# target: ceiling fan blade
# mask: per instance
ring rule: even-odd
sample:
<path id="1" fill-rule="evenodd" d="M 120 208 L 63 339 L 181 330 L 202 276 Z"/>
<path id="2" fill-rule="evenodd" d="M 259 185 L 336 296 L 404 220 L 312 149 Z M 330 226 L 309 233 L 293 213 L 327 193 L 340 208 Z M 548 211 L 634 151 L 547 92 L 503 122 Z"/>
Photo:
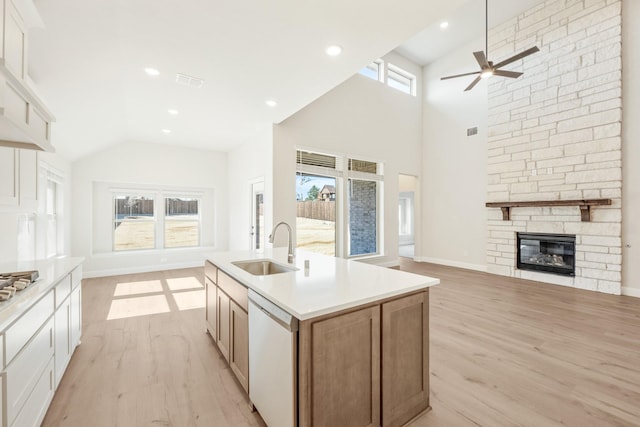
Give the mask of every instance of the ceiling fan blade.
<path id="1" fill-rule="evenodd" d="M 490 66 L 488 62 L 484 52 L 482 51 L 478 51 L 476 52 L 472 52 L 481 68 L 482 69 L 489 68 Z"/>
<path id="2" fill-rule="evenodd" d="M 494 69 L 496 69 L 508 64 L 516 61 L 539 51 L 539 48 L 536 46 L 533 47 L 528 49 L 505 60 L 499 63 L 494 65 Z"/>
<path id="3" fill-rule="evenodd" d="M 448 76 L 442 77 L 441 80 L 443 80 L 455 78 L 471 75 L 479 74 L 481 72 L 479 71 L 475 71 L 477 72 L 473 72 L 461 74 Z"/>
<path id="4" fill-rule="evenodd" d="M 481 79 L 480 75 L 479 77 L 478 75 L 472 82 L 464 91 L 468 91 L 472 89 Z"/>
<path id="5" fill-rule="evenodd" d="M 522 72 L 518 72 L 502 70 L 494 70 L 493 75 L 498 76 L 513 78 L 517 78 L 523 74 Z"/>

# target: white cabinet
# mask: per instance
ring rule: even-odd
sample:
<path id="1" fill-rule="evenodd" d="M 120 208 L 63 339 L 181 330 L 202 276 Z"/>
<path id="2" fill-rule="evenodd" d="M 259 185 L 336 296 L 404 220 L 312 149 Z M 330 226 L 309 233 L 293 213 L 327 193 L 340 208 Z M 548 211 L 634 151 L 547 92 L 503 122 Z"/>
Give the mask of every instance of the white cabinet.
<path id="1" fill-rule="evenodd" d="M 23 150 L 10 147 L 0 147 L 0 205 L 17 208 L 22 211 L 35 212 L 38 206 L 38 156 L 36 151 L 30 150 Z"/>
<path id="2" fill-rule="evenodd" d="M 55 322 L 55 388 L 57 388 L 67 367 L 73 353 L 80 340 L 82 319 L 81 300 L 81 282 L 82 272 L 81 265 L 63 279 L 55 286 L 56 301 Z"/>
<path id="3" fill-rule="evenodd" d="M 50 126 L 54 117 L 27 82 L 28 28 L 35 26 L 41 26 L 41 20 L 35 7 L 31 0 L 0 0 L 0 138 L 4 145 L 10 145 L 17 148 L 26 148 L 49 151 L 54 151 L 50 141 Z"/>

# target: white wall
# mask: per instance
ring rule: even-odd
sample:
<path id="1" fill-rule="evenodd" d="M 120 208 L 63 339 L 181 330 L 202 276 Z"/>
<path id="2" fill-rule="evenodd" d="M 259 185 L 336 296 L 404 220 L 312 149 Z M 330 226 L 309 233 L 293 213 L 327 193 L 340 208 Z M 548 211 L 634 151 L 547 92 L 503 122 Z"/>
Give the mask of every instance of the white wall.
<path id="1" fill-rule="evenodd" d="M 640 68 L 640 2 L 632 0 L 622 1 L 622 21 L 623 41 L 622 45 L 623 81 L 622 155 L 623 163 L 623 205 L 622 238 L 623 248 L 622 293 L 640 297 L 640 228 L 638 218 L 640 211 L 640 119 L 640 97 L 640 83 L 637 72 Z"/>
<path id="2" fill-rule="evenodd" d="M 397 215 L 398 191 L 398 173 L 420 176 L 421 128 L 421 98 L 407 95 L 378 82 L 357 74 L 318 99 L 274 128 L 273 168 L 274 172 L 274 221 L 284 220 L 291 224 L 295 224 L 296 209 L 295 204 L 295 160 L 296 146 L 343 154 L 384 163 L 384 200 L 383 204 L 384 232 L 381 241 L 383 256 L 375 258 L 374 262 L 386 265 L 396 264 L 398 259 L 398 219 Z M 382 58 L 418 76 L 418 87 L 421 88 L 421 68 L 399 55 L 392 53 Z M 285 243 L 277 240 L 276 245 Z"/>
<path id="3" fill-rule="evenodd" d="M 487 178 L 486 152 L 487 148 L 487 87 L 485 81 L 481 81 L 472 91 L 463 92 L 474 76 L 441 81 L 440 77 L 473 71 L 477 66 L 471 52 L 484 49 L 482 43 L 474 42 L 425 67 L 424 72 L 424 113 L 422 185 L 422 253 L 417 255 L 418 260 L 479 270 L 485 270 L 486 244 L 486 226 L 487 214 L 485 206 Z M 466 129 L 478 126 L 478 135 L 467 137 Z"/>
<path id="4" fill-rule="evenodd" d="M 271 126 L 260 132 L 253 138 L 229 153 L 228 157 L 229 171 L 228 181 L 229 185 L 229 249 L 233 251 L 238 250 L 250 250 L 250 242 L 249 229 L 251 222 L 251 183 L 260 179 L 264 179 L 265 186 L 264 201 L 265 227 L 264 233 L 268 234 L 272 226 L 272 219 L 271 215 L 273 195 L 272 172 L 272 139 L 273 131 Z"/>
<path id="5" fill-rule="evenodd" d="M 72 238 L 72 254 L 85 257 L 84 274 L 88 277 L 148 271 L 199 265 L 204 261 L 204 252 L 212 250 L 226 250 L 228 246 L 228 178 L 226 153 L 175 147 L 164 145 L 126 142 L 73 163 Z M 147 187 L 167 187 L 181 189 L 213 189 L 214 211 L 205 212 L 206 206 L 202 206 L 202 222 L 213 226 L 203 226 L 202 242 L 211 246 L 204 248 L 163 249 L 114 253 L 106 251 L 99 242 L 109 238 L 112 231 L 111 215 L 94 211 L 94 206 L 104 205 L 104 194 L 94 194 L 94 189 L 104 184 L 121 184 L 123 188 L 139 185 Z"/>

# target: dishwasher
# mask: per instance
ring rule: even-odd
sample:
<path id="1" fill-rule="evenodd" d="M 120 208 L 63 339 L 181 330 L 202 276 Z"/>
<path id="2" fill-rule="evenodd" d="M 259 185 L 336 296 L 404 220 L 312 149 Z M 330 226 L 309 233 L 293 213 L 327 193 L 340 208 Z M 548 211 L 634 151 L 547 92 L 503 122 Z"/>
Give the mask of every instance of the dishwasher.
<path id="1" fill-rule="evenodd" d="M 248 308 L 249 324 L 249 396 L 252 404 L 269 427 L 295 427 L 297 423 L 297 342 L 298 320 L 290 314 L 249 288 L 249 304 Z"/>

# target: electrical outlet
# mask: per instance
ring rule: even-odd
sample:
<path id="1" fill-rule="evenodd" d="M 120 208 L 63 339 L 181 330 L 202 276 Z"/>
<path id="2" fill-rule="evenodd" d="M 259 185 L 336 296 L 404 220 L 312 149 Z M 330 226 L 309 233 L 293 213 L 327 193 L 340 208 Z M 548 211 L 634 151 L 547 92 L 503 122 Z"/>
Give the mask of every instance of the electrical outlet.
<path id="1" fill-rule="evenodd" d="M 162 257 L 160 260 L 160 262 L 165 263 L 167 262 L 167 258 L 166 257 Z"/>
<path id="2" fill-rule="evenodd" d="M 552 167 L 548 167 L 547 170 L 547 174 L 551 175 L 552 173 L 553 175 L 553 169 Z"/>
<path id="3" fill-rule="evenodd" d="M 537 176 L 537 171 L 538 170 L 535 169 L 531 170 L 531 176 Z"/>

